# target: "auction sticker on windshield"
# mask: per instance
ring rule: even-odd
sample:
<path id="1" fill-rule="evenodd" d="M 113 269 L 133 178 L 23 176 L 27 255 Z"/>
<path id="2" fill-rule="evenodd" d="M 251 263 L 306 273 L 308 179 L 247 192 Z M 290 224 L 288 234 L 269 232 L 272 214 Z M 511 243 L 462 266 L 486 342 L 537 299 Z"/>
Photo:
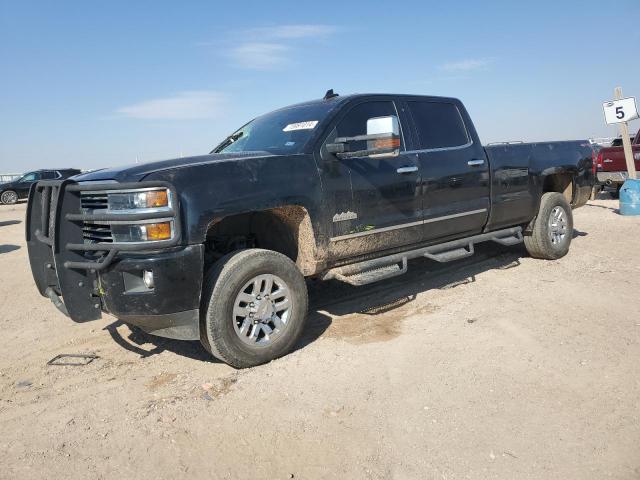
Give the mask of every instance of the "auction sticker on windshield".
<path id="1" fill-rule="evenodd" d="M 298 130 L 313 129 L 318 123 L 318 121 L 304 121 L 306 122 L 301 122 L 289 124 L 282 130 L 285 132 Z"/>

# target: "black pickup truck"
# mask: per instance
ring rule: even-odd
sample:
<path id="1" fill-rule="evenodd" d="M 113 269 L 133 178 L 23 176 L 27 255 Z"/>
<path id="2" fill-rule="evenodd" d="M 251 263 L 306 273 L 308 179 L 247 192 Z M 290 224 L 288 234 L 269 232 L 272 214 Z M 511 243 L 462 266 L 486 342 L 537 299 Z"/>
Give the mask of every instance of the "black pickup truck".
<path id="1" fill-rule="evenodd" d="M 303 331 L 308 304 L 306 276 L 361 285 L 405 273 L 408 260 L 422 256 L 442 263 L 474 254 L 474 244 L 488 240 L 511 246 L 523 241 L 531 256 L 554 260 L 567 254 L 573 233 L 572 209 L 587 203 L 593 184 L 592 151 L 587 141 L 495 145 L 484 149 L 466 110 L 458 99 L 424 96 L 371 94 L 339 96 L 330 91 L 322 99 L 294 105 L 257 117 L 226 138 L 210 154 L 92 172 L 64 180 L 44 180 L 31 187 L 26 230 L 31 268 L 38 290 L 77 323 L 98 319 L 103 311 L 153 334 L 176 339 L 199 340 L 211 354 L 238 368 L 264 363 L 290 351 Z"/>

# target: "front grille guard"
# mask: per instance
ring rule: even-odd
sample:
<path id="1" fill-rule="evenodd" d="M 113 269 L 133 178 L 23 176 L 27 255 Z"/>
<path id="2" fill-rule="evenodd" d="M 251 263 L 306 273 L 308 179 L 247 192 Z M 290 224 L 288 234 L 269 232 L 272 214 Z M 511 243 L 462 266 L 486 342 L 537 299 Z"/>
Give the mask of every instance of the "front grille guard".
<path id="1" fill-rule="evenodd" d="M 71 252 L 94 252 L 100 256 L 96 260 L 84 261 L 65 260 L 62 265 L 67 269 L 99 271 L 108 267 L 120 252 L 150 251 L 174 246 L 179 243 L 181 232 L 178 197 L 175 188 L 167 182 L 157 181 L 122 183 L 90 183 L 82 184 L 69 181 L 62 182 L 58 180 L 49 181 L 43 180 L 33 186 L 29 201 L 31 203 L 37 192 L 41 196 L 41 210 L 40 227 L 33 232 L 34 238 L 57 251 L 64 249 Z M 147 188 L 165 187 L 171 192 L 172 202 L 171 209 L 157 212 L 135 214 L 129 213 L 90 213 L 61 211 L 59 205 L 64 195 L 85 192 L 105 192 Z M 174 237 L 168 240 L 136 242 L 84 243 L 68 242 L 61 246 L 65 221 L 81 226 L 85 222 L 132 222 L 159 219 L 172 221 Z"/>
<path id="2" fill-rule="evenodd" d="M 34 281 L 41 295 L 50 298 L 61 312 L 77 322 L 96 320 L 101 317 L 102 294 L 97 272 L 108 267 L 120 252 L 150 251 L 177 245 L 180 241 L 181 229 L 177 194 L 173 186 L 165 182 L 105 183 L 100 182 L 80 184 L 72 180 L 42 180 L 32 186 L 27 207 L 26 237 L 30 263 Z M 90 191 L 110 192 L 115 190 L 138 189 L 148 187 L 161 187 L 169 189 L 173 200 L 170 211 L 162 212 L 163 217 L 173 222 L 174 237 L 169 240 L 142 242 L 133 244 L 113 243 L 84 243 L 83 228 L 85 222 L 132 222 L 157 219 L 156 214 L 93 213 L 89 210 L 83 210 L 81 202 L 81 192 Z"/>

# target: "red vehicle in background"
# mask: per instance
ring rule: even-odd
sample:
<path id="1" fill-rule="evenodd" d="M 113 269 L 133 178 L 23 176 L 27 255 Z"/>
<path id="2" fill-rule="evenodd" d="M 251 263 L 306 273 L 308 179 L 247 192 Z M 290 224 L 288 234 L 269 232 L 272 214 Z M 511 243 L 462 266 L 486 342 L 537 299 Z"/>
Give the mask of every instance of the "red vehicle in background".
<path id="1" fill-rule="evenodd" d="M 620 188 L 628 176 L 627 167 L 621 138 L 617 138 L 612 142 L 612 146 L 603 148 L 598 152 L 594 166 L 595 173 L 597 182 L 602 186 L 608 186 L 614 188 L 611 193 L 614 198 L 618 197 Z M 640 173 L 640 129 L 632 140 L 632 147 L 636 170 Z"/>

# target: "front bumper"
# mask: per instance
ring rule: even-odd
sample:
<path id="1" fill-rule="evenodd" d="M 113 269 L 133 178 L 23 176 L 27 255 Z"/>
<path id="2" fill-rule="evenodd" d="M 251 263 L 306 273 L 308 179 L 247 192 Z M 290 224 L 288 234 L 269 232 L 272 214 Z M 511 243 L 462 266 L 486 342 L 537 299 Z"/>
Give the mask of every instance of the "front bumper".
<path id="1" fill-rule="evenodd" d="M 164 337 L 187 340 L 196 340 L 200 338 L 199 329 L 199 309 L 203 275 L 204 251 L 202 244 L 152 254 L 129 255 L 113 263 L 111 267 L 98 273 L 103 309 L 124 322 L 138 326 L 147 332 Z M 154 289 L 146 288 L 142 282 L 142 271 L 152 272 L 154 280 Z"/>
<path id="2" fill-rule="evenodd" d="M 26 236 L 32 273 L 39 292 L 51 299 L 58 308 L 76 322 L 84 322 L 100 318 L 103 310 L 127 322 L 138 325 L 149 332 L 180 339 L 197 339 L 198 321 L 195 313 L 199 306 L 202 279 L 203 257 L 203 245 L 180 246 L 179 208 L 177 201 L 171 212 L 161 214 L 174 220 L 176 234 L 172 239 L 146 244 L 133 244 L 88 242 L 82 232 L 86 222 L 118 222 L 142 219 L 139 214 L 124 216 L 120 214 L 83 211 L 80 192 L 160 186 L 170 188 L 174 193 L 173 198 L 178 198 L 172 186 L 164 182 L 141 182 L 133 184 L 108 183 L 83 185 L 70 180 L 40 181 L 32 186 L 27 209 Z M 144 270 L 153 271 L 155 282 L 153 288 L 142 289 L 136 279 Z"/>

